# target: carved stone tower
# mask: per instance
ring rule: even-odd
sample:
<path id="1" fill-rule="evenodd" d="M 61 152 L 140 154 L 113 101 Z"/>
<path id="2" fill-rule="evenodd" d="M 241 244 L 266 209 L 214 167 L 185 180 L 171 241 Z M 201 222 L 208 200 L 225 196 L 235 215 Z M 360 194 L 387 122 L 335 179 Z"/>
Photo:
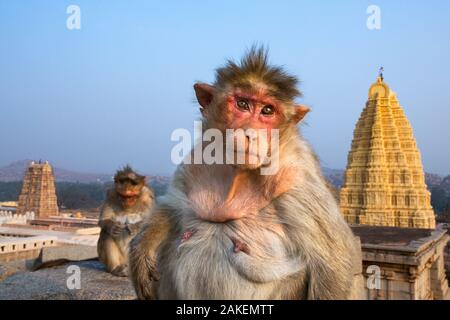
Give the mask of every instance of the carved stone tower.
<path id="1" fill-rule="evenodd" d="M 398 102 L 396 95 L 383 80 L 381 75 L 370 88 L 368 101 L 356 125 L 354 136 L 349 154 L 344 184 L 340 193 L 341 210 L 348 223 L 382 226 L 390 226 L 435 229 L 435 215 L 430 203 L 430 193 L 426 187 L 420 153 L 417 147 L 411 126 Z"/>
<path id="2" fill-rule="evenodd" d="M 22 214 L 28 211 L 36 213 L 36 217 L 42 218 L 50 216 L 59 215 L 56 196 L 53 172 L 52 168 L 48 162 L 42 163 L 31 162 L 31 163 L 27 170 L 25 175 L 17 209 L 17 213 Z"/>

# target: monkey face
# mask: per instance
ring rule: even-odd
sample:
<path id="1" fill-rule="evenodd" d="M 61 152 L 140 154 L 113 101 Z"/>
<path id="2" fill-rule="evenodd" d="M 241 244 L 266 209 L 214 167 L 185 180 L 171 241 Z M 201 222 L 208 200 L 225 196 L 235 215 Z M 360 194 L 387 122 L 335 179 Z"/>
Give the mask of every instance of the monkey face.
<path id="1" fill-rule="evenodd" d="M 274 141 L 273 137 L 278 134 L 280 124 L 284 122 L 284 118 L 283 107 L 280 102 L 266 95 L 264 91 L 254 92 L 249 92 L 238 89 L 226 97 L 225 108 L 226 129 L 232 129 L 234 134 L 232 149 L 231 151 L 227 143 L 227 152 L 234 152 L 236 157 L 235 165 L 243 169 L 256 169 L 265 164 L 271 150 L 278 141 Z"/>
<path id="2" fill-rule="evenodd" d="M 124 209 L 128 209 L 134 206 L 137 202 L 141 194 L 143 188 L 145 184 L 145 176 L 137 175 L 131 167 L 127 165 L 123 169 L 118 171 L 114 177 L 115 186 L 115 190 L 119 198 Z"/>
<path id="3" fill-rule="evenodd" d="M 278 155 L 279 142 L 287 128 L 293 128 L 310 109 L 300 105 L 295 105 L 293 101 L 275 98 L 281 94 L 274 91 L 272 87 L 261 80 L 255 80 L 251 78 L 245 79 L 238 85 L 228 85 L 219 88 L 206 84 L 196 84 L 194 87 L 198 101 L 202 107 L 201 111 L 208 128 L 214 128 L 219 130 L 227 137 L 224 149 L 227 159 L 234 159 L 233 164 L 241 169 L 253 170 L 271 164 L 273 154 Z M 229 139 L 230 131 L 233 136 Z"/>
<path id="4" fill-rule="evenodd" d="M 143 188 L 144 184 L 143 182 L 139 182 L 131 179 L 125 178 L 127 179 L 119 179 L 116 181 L 115 188 L 118 195 L 121 201 L 122 206 L 126 209 L 132 208 L 137 202 L 139 198 Z"/>

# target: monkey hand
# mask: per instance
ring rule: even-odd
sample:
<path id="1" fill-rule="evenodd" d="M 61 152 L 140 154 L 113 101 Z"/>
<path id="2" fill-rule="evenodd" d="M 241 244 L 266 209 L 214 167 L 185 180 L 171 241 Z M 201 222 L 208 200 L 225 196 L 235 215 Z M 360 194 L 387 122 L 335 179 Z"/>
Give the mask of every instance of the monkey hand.
<path id="1" fill-rule="evenodd" d="M 111 233 L 111 236 L 118 238 L 122 236 L 126 231 L 126 225 L 122 223 L 115 223 L 111 228 L 110 235 Z"/>
<path id="2" fill-rule="evenodd" d="M 130 235 L 135 235 L 140 231 L 142 224 L 142 222 L 137 222 L 139 223 L 129 224 L 127 226 L 127 231 L 128 231 Z"/>

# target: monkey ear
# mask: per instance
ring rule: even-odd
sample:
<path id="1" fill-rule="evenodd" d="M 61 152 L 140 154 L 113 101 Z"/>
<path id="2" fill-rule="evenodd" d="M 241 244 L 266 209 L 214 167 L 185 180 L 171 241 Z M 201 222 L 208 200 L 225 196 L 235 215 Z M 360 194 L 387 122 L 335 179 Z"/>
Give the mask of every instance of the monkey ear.
<path id="1" fill-rule="evenodd" d="M 208 108 L 212 101 L 216 90 L 214 86 L 204 83 L 195 83 L 194 88 L 198 102 L 202 107 L 204 109 Z M 201 112 L 203 113 L 202 109 Z"/>
<path id="2" fill-rule="evenodd" d="M 297 123 L 301 121 L 310 110 L 309 108 L 303 105 L 296 105 L 295 108 L 294 114 L 292 118 L 293 123 Z"/>

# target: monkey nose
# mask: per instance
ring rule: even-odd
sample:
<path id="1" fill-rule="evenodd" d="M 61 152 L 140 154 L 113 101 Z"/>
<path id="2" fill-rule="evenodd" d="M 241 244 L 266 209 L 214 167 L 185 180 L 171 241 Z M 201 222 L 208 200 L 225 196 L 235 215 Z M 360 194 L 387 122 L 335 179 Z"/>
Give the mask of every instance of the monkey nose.
<path id="1" fill-rule="evenodd" d="M 257 139 L 257 135 L 253 132 L 248 132 L 250 133 L 246 133 L 246 135 L 245 135 L 247 139 L 247 140 L 251 141 L 255 141 Z"/>

